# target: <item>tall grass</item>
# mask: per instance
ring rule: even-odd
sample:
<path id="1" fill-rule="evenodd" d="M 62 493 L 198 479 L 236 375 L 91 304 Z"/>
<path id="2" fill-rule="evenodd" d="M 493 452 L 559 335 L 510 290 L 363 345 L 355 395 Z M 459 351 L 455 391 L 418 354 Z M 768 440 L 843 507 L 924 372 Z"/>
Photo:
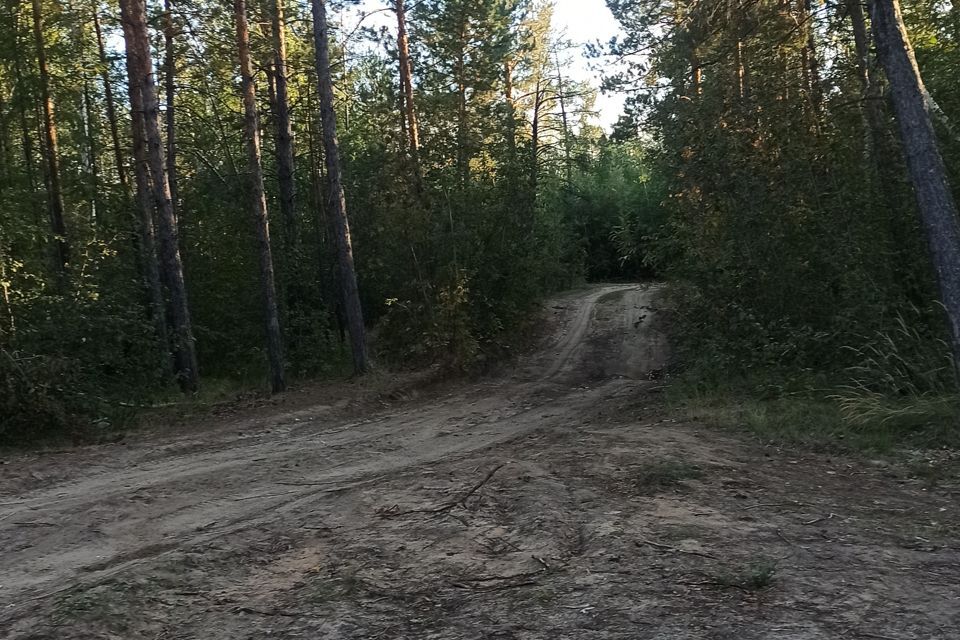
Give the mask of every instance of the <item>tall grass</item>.
<path id="1" fill-rule="evenodd" d="M 838 392 L 830 397 L 838 403 L 843 419 L 852 425 L 865 426 L 878 424 L 907 429 L 946 425 L 960 426 L 960 395 L 951 350 L 947 342 L 930 334 L 928 322 L 921 321 L 921 312 L 915 308 L 898 315 L 892 329 L 878 333 L 858 347 L 848 347 L 857 363 L 846 370 L 851 382 L 841 386 Z"/>

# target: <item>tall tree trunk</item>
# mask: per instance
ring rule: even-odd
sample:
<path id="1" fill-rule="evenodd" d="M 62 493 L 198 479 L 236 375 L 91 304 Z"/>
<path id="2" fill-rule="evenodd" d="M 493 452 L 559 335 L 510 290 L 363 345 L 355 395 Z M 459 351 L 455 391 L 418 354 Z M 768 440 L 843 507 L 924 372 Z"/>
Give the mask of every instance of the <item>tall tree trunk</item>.
<path id="1" fill-rule="evenodd" d="M 27 110 L 28 99 L 26 86 L 23 75 L 23 69 L 22 50 L 20 44 L 19 13 L 19 2 L 14 9 L 14 72 L 15 88 L 14 99 L 16 103 L 21 129 L 21 145 L 23 156 L 25 173 L 31 193 L 36 190 L 36 180 L 34 162 L 33 137 L 31 133 L 31 127 L 28 119 Z"/>
<path id="2" fill-rule="evenodd" d="M 514 93 L 514 62 L 508 58 L 504 63 L 504 97 L 507 108 L 507 141 L 509 158 L 511 162 L 515 159 L 516 147 L 517 122 L 516 113 L 516 103 Z"/>
<path id="3" fill-rule="evenodd" d="M 281 215 L 283 222 L 283 236 L 286 253 L 292 257 L 292 250 L 297 243 L 296 196 L 294 140 L 294 133 L 291 121 L 289 100 L 286 37 L 286 27 L 284 13 L 283 0 L 271 0 L 271 16 L 274 56 L 274 81 L 276 129 L 276 155 Z"/>
<path id="4" fill-rule="evenodd" d="M 158 99 L 150 54 L 149 35 L 142 0 L 119 0 L 127 43 L 127 56 L 133 59 L 130 67 L 133 73 L 131 79 L 132 93 L 138 89 L 142 100 L 143 123 L 146 135 L 147 150 L 146 155 L 150 170 L 159 231 L 162 279 L 168 290 L 173 331 L 173 352 L 177 376 L 183 391 L 195 391 L 198 386 L 198 370 L 195 345 L 179 247 L 177 219 L 174 213 L 164 159 L 163 140 L 160 129 Z"/>
<path id="5" fill-rule="evenodd" d="M 863 93 L 863 106 L 868 132 L 871 154 L 879 160 L 882 149 L 881 141 L 886 137 L 886 119 L 882 102 L 882 90 L 870 63 L 871 54 L 868 30 L 861 0 L 846 0 L 846 6 L 853 30 L 857 64 L 857 70 Z"/>
<path id="6" fill-rule="evenodd" d="M 907 161 L 941 294 L 951 330 L 954 364 L 960 374 L 960 220 L 930 116 L 927 111 L 922 78 L 904 25 L 898 0 L 870 0 L 871 17 L 880 61 L 890 84 L 893 104 Z"/>
<path id="7" fill-rule="evenodd" d="M 8 105 L 7 95 L 4 87 L 0 86 L 0 161 L 3 165 L 0 169 L 0 189 L 6 186 L 11 180 L 11 175 L 14 165 L 14 160 L 12 156 L 12 146 L 9 139 L 10 133 L 10 127 L 7 119 Z"/>
<path id="8" fill-rule="evenodd" d="M 696 48 L 693 48 L 690 54 L 691 77 L 692 93 L 693 97 L 700 97 L 702 94 L 702 65 L 698 54 Z"/>
<path id="9" fill-rule="evenodd" d="M 330 210 L 337 248 L 339 276 L 350 338 L 355 372 L 360 375 L 369 369 L 364 323 L 353 259 L 351 239 L 343 186 L 332 81 L 330 63 L 328 27 L 325 0 L 311 0 L 313 12 L 316 66 L 322 127 L 329 188 Z"/>
<path id="10" fill-rule="evenodd" d="M 469 165 L 470 157 L 468 146 L 469 131 L 468 126 L 466 71 L 466 50 L 467 44 L 466 25 L 465 21 L 460 25 L 459 46 L 454 71 L 457 88 L 457 130 L 456 134 L 457 154 L 457 166 L 462 188 L 466 186 L 469 181 L 470 169 Z"/>
<path id="11" fill-rule="evenodd" d="M 397 46 L 399 62 L 399 67 L 407 129 L 407 134 L 409 138 L 409 151 L 414 173 L 415 185 L 418 192 L 422 189 L 422 171 L 420 161 L 420 135 L 415 103 L 415 98 L 412 77 L 412 61 L 410 56 L 409 43 L 406 25 L 406 17 L 404 0 L 395 0 L 395 8 L 398 26 L 398 35 Z"/>
<path id="12" fill-rule="evenodd" d="M 164 69 L 165 103 L 166 147 L 166 158 L 170 197 L 175 216 L 180 213 L 180 208 L 178 184 L 176 126 L 175 108 L 176 86 L 176 56 L 174 38 L 174 26 L 172 14 L 172 0 L 164 0 Z"/>
<path id="13" fill-rule="evenodd" d="M 241 71 L 244 112 L 244 132 L 248 154 L 248 169 L 250 174 L 251 206 L 256 230 L 262 294 L 266 327 L 266 339 L 272 392 L 279 393 L 286 388 L 280 323 L 270 238 L 267 205 L 265 196 L 261 155 L 261 145 L 253 64 L 251 60 L 248 25 L 245 0 L 235 0 L 234 4 L 238 51 Z"/>
<path id="14" fill-rule="evenodd" d="M 90 198 L 91 218 L 92 222 L 97 223 L 100 210 L 100 174 L 98 158 L 96 135 L 93 125 L 93 106 L 88 82 L 84 81 L 82 92 L 83 104 L 82 114 L 86 141 L 87 168 L 89 172 L 91 193 Z"/>
<path id="15" fill-rule="evenodd" d="M 542 87 L 540 78 L 538 78 L 536 84 L 534 94 L 534 102 L 531 127 L 531 140 L 529 184 L 531 203 L 530 216 L 535 209 L 538 195 L 540 160 L 540 128 L 541 110 L 545 101 L 545 91 Z"/>
<path id="16" fill-rule="evenodd" d="M 32 0 L 33 25 L 37 54 L 43 117 L 44 147 L 48 175 L 49 193 L 49 216 L 51 230 L 55 238 L 55 262 L 59 273 L 61 285 L 65 287 L 65 279 L 70 257 L 70 252 L 64 219 L 64 204 L 61 175 L 57 129 L 50 86 L 49 73 L 46 56 L 41 0 Z"/>
<path id="17" fill-rule="evenodd" d="M 6 240 L 3 234 L 3 230 L 0 228 L 0 302 L 3 308 L 3 316 L 0 320 L 0 348 L 8 347 L 12 344 L 16 329 L 16 323 L 10 297 L 10 285 L 8 281 L 8 262 Z"/>
<path id="18" fill-rule="evenodd" d="M 134 55 L 126 55 L 126 63 L 131 119 L 131 133 L 138 222 L 137 227 L 140 265 L 144 282 L 144 289 L 148 297 L 150 314 L 158 341 L 164 351 L 170 352 L 170 345 L 165 308 L 165 303 L 157 252 L 156 232 L 154 221 L 155 208 L 151 188 L 151 182 L 145 134 L 143 97 L 137 80 L 139 73 Z M 131 42 L 133 37 L 129 21 L 122 20 L 125 42 Z M 176 373 L 176 359 L 173 358 L 170 372 Z"/>
<path id="19" fill-rule="evenodd" d="M 120 138 L 118 121 L 112 83 L 110 76 L 110 63 L 106 52 L 99 15 L 99 11 L 95 9 L 93 13 L 93 21 L 98 48 L 98 54 L 101 67 L 101 76 L 104 89 L 104 97 L 107 117 L 110 130 L 117 175 L 120 185 L 126 188 L 128 183 L 125 162 L 125 156 Z"/>
<path id="20" fill-rule="evenodd" d="M 813 21 L 811 0 L 797 0 L 796 23 L 804 39 L 804 43 L 801 47 L 801 70 L 803 82 L 814 130 L 819 133 L 823 100 L 818 53 L 816 43 L 816 36 Z"/>
<path id="21" fill-rule="evenodd" d="M 568 187 L 572 184 L 572 174 L 573 170 L 571 140 L 570 130 L 566 100 L 566 90 L 558 51 L 555 51 L 556 74 L 557 80 L 557 94 L 561 115 L 561 122 L 562 126 L 565 170 L 566 183 Z"/>

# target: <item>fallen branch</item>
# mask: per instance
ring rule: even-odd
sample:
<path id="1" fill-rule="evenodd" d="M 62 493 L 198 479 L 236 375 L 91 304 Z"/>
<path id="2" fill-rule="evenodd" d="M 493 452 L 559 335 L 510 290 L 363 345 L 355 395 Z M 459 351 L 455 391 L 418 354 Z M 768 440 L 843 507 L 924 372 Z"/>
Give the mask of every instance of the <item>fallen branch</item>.
<path id="1" fill-rule="evenodd" d="M 804 523 L 803 524 L 807 526 L 813 525 L 824 521 L 833 519 L 835 516 L 835 514 L 831 512 L 828 516 L 819 517 Z"/>
<path id="2" fill-rule="evenodd" d="M 531 579 L 516 583 L 511 583 L 489 586 L 472 586 L 461 583 L 450 583 L 456 588 L 480 591 L 494 591 L 506 589 L 517 588 L 527 586 L 534 586 L 539 583 Z"/>
<path id="3" fill-rule="evenodd" d="M 477 483 L 458 498 L 442 505 L 438 507 L 422 509 L 416 509 L 401 511 L 397 511 L 397 505 L 380 512 L 381 517 L 393 517 L 417 513 L 439 514 L 447 512 L 458 506 L 465 506 L 466 501 L 490 481 L 497 471 L 503 468 L 508 463 L 503 463 L 493 468 Z"/>
<path id="4" fill-rule="evenodd" d="M 803 503 L 796 501 L 791 502 L 773 503 L 762 503 L 748 506 L 744 507 L 744 510 L 750 510 L 758 508 L 767 507 L 795 506 L 803 506 Z"/>
<path id="5" fill-rule="evenodd" d="M 251 607 L 241 606 L 234 609 L 235 612 L 242 613 L 246 613 L 267 616 L 299 617 L 301 614 L 279 610 L 273 610 L 271 611 L 258 609 Z"/>
<path id="6" fill-rule="evenodd" d="M 708 553 L 695 551 L 686 550 L 668 545 L 644 539 L 640 539 L 634 543 L 638 546 L 647 545 L 658 549 L 683 554 L 697 556 L 716 560 L 716 557 Z"/>

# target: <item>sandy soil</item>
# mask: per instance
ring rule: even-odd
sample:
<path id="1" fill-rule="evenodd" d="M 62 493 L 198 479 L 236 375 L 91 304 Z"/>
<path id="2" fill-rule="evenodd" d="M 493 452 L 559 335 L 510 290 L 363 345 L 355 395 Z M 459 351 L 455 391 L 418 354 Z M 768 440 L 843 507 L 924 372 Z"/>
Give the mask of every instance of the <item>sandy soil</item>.
<path id="1" fill-rule="evenodd" d="M 838 639 L 918 640 L 960 638 L 960 523 L 956 483 L 931 488 L 875 461 L 776 450 L 670 416 L 659 399 L 659 374 L 669 353 L 658 323 L 656 286 L 598 286 L 559 298 L 544 310 L 544 344 L 506 372 L 472 383 L 452 383 L 419 393 L 410 388 L 360 401 L 354 388 L 342 394 L 357 401 L 267 407 L 174 433 L 149 433 L 129 442 L 4 460 L 0 474 L 0 637 L 15 639 L 470 639 Z"/>

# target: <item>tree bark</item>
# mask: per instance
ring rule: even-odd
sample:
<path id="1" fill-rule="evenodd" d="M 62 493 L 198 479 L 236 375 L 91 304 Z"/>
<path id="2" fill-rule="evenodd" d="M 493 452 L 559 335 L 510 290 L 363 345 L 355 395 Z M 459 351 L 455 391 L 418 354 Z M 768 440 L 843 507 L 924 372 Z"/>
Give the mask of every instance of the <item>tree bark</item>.
<path id="1" fill-rule="evenodd" d="M 297 242 L 296 197 L 294 137 L 290 114 L 286 40 L 286 26 L 284 16 L 283 0 L 271 0 L 271 21 L 274 52 L 274 79 L 276 130 L 276 155 L 281 215 L 283 222 L 283 230 L 284 248 L 289 256 Z"/>
<path id="2" fill-rule="evenodd" d="M 545 101 L 545 91 L 541 85 L 541 81 L 538 77 L 536 84 L 534 94 L 534 104 L 532 113 L 531 134 L 530 168 L 529 179 L 530 197 L 532 202 L 531 213 L 535 208 L 538 194 L 540 159 L 540 124 L 541 110 Z"/>
<path id="3" fill-rule="evenodd" d="M 466 25 L 465 20 L 460 24 L 459 43 L 455 65 L 455 80 L 457 87 L 457 166 L 462 188 L 466 186 L 469 181 L 470 173 L 470 152 L 468 148 L 469 129 L 466 92 L 466 52 L 467 42 Z"/>
<path id="4" fill-rule="evenodd" d="M 557 96 L 560 109 L 563 134 L 563 140 L 565 171 L 566 184 L 568 187 L 572 185 L 573 177 L 573 170 L 571 140 L 570 130 L 566 100 L 566 91 L 564 79 L 558 50 L 554 52 L 556 67 L 557 89 Z"/>
<path id="5" fill-rule="evenodd" d="M 241 71 L 244 112 L 244 133 L 248 154 L 248 168 L 250 175 L 251 205 L 256 231 L 266 334 L 267 351 L 270 371 L 271 390 L 275 393 L 282 393 L 286 389 L 281 331 L 270 238 L 267 206 L 264 187 L 256 92 L 254 81 L 254 71 L 250 53 L 249 31 L 245 0 L 235 0 L 234 4 L 238 51 Z"/>
<path id="6" fill-rule="evenodd" d="M 819 56 L 817 44 L 813 13 L 811 0 L 801 0 L 801 18 L 806 38 L 804 49 L 804 61 L 808 69 L 807 84 L 814 113 L 818 120 L 822 116 L 823 95 Z"/>
<path id="7" fill-rule="evenodd" d="M 14 47 L 14 62 L 15 98 L 21 129 L 21 144 L 24 162 L 24 167 L 28 185 L 32 193 L 36 190 L 36 181 L 34 161 L 33 139 L 27 113 L 27 107 L 28 99 L 26 86 L 23 75 L 23 60 L 22 49 L 20 44 L 19 3 L 13 9 Z"/>
<path id="8" fill-rule="evenodd" d="M 126 61 L 131 118 L 133 166 L 138 214 L 137 230 L 138 234 L 140 266 L 144 283 L 144 289 L 148 298 L 149 314 L 153 322 L 156 336 L 164 351 L 170 352 L 170 346 L 165 309 L 165 303 L 157 254 L 156 232 L 154 222 L 154 205 L 151 189 L 150 171 L 146 149 L 143 102 L 140 87 L 135 80 L 138 76 L 135 57 L 128 54 Z M 125 41 L 131 41 L 130 25 L 122 20 Z M 173 367 L 170 371 L 175 372 L 176 363 L 172 361 Z"/>
<path id="9" fill-rule="evenodd" d="M 146 136 L 146 158 L 149 164 L 160 239 L 161 270 L 162 280 L 168 289 L 170 314 L 173 326 L 173 354 L 178 381 L 184 391 L 195 391 L 198 386 L 198 370 L 194 338 L 179 246 L 178 227 L 172 204 L 163 151 L 163 140 L 160 129 L 157 90 L 150 57 L 149 34 L 142 0 L 119 0 L 127 47 L 128 67 L 131 71 L 131 93 L 139 92 L 142 102 L 143 123 Z"/>
<path id="10" fill-rule="evenodd" d="M 397 43 L 400 77 L 401 81 L 407 132 L 409 139 L 409 151 L 414 173 L 415 185 L 418 192 L 422 189 L 422 171 L 420 161 L 420 137 L 412 78 L 412 63 L 409 48 L 409 41 L 406 26 L 406 17 L 404 0 L 395 0 L 395 8 L 398 25 L 398 38 Z"/>
<path id="11" fill-rule="evenodd" d="M 48 173 L 49 193 L 49 218 L 51 230 L 54 236 L 56 267 L 59 273 L 61 286 L 65 286 L 65 279 L 70 259 L 70 252 L 64 219 L 64 204 L 59 153 L 58 135 L 53 103 L 50 87 L 49 73 L 46 56 L 41 0 L 32 0 L 33 26 L 37 53 L 43 120 L 43 127 L 45 144 L 44 148 Z"/>
<path id="12" fill-rule="evenodd" d="M 174 25 L 172 15 L 172 0 L 164 0 L 164 68 L 165 102 L 166 152 L 167 171 L 171 201 L 175 216 L 180 213 L 178 182 L 175 104 L 176 90 L 176 56 L 174 40 Z"/>
<path id="13" fill-rule="evenodd" d="M 2 302 L 4 316 L 0 322 L 0 347 L 8 347 L 12 344 L 16 330 L 16 323 L 10 297 L 10 285 L 8 279 L 9 275 L 7 265 L 8 261 L 7 254 L 6 240 L 0 229 L 0 302 Z"/>
<path id="14" fill-rule="evenodd" d="M 355 372 L 360 375 L 369 369 L 365 329 L 354 264 L 351 239 L 342 179 L 342 169 L 340 159 L 330 62 L 328 27 L 325 0 L 311 0 L 314 24 L 315 54 L 321 117 L 329 190 L 330 210 L 337 248 L 339 276 L 350 338 Z"/>
<path id="15" fill-rule="evenodd" d="M 93 125 L 93 106 L 90 94 L 89 83 L 85 79 L 82 91 L 83 106 L 82 115 L 86 147 L 86 161 L 88 170 L 90 174 L 90 201 L 91 221 L 97 224 L 100 210 L 100 173 L 97 148 L 97 138 Z"/>
<path id="16" fill-rule="evenodd" d="M 101 66 L 101 76 L 104 88 L 104 97 L 107 117 L 110 130 L 117 176 L 122 187 L 127 187 L 128 182 L 125 161 L 125 156 L 120 138 L 118 120 L 116 112 L 116 106 L 110 74 L 110 64 L 106 52 L 99 16 L 99 12 L 95 9 L 93 13 L 93 21 L 98 48 L 99 61 Z"/>
<path id="17" fill-rule="evenodd" d="M 893 104 L 908 165 L 940 290 L 950 327 L 954 363 L 960 375 L 960 223 L 957 209 L 924 96 L 925 89 L 903 20 L 898 0 L 870 0 L 870 11 L 879 57 L 890 84 Z"/>

